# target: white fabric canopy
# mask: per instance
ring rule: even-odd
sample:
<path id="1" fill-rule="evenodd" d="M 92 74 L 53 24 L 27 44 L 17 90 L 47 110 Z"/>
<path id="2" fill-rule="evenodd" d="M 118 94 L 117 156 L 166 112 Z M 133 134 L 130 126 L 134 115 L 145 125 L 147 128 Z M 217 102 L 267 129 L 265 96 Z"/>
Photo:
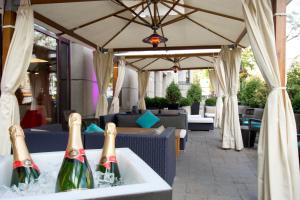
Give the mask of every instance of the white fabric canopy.
<path id="1" fill-rule="evenodd" d="M 139 95 L 138 106 L 139 109 L 145 110 L 146 108 L 145 100 L 144 100 L 146 93 L 149 79 L 149 75 L 150 75 L 149 71 L 139 71 L 138 76 L 138 91 Z"/>
<path id="2" fill-rule="evenodd" d="M 225 79 L 225 75 L 224 66 L 222 61 L 219 56 L 216 60 L 215 58 L 214 65 L 217 82 L 216 94 L 217 98 L 216 106 L 215 117 L 214 121 L 215 127 L 220 128 L 222 127 L 223 108 L 223 99 L 224 91 L 228 89 L 226 89 Z"/>
<path id="3" fill-rule="evenodd" d="M 241 61 L 241 49 L 237 48 L 230 50 L 226 47 L 223 47 L 220 55 L 224 65 L 226 90 L 224 90 L 224 94 L 225 94 L 223 111 L 222 128 L 222 132 L 223 136 L 222 141 L 222 147 L 226 149 L 230 149 L 243 150 L 243 144 L 240 126 L 239 120 L 237 95 L 239 84 L 239 72 Z"/>
<path id="4" fill-rule="evenodd" d="M 108 112 L 108 105 L 106 93 L 111 77 L 111 75 L 113 71 L 113 52 L 109 51 L 109 52 L 104 54 L 97 50 L 98 51 L 94 51 L 93 56 L 94 65 L 98 84 L 99 94 L 99 98 L 97 104 L 96 112 L 95 117 L 98 118 L 99 116 L 106 115 Z"/>
<path id="5" fill-rule="evenodd" d="M 209 77 L 211 89 L 214 94 L 216 93 L 217 82 L 216 73 L 215 75 L 215 70 L 209 70 Z"/>
<path id="6" fill-rule="evenodd" d="M 7 155 L 11 153 L 11 144 L 9 138 L 9 134 L 8 130 L 11 125 L 20 123 L 19 105 L 16 97 L 15 93 L 19 86 L 22 80 L 25 75 L 30 63 L 33 47 L 33 38 L 34 28 L 33 11 L 30 5 L 27 0 L 22 0 L 19 8 L 18 8 L 16 21 L 14 33 L 12 39 L 7 56 L 6 61 L 3 72 L 1 83 L 0 111 L 0 126 L 1 130 L 0 135 L 0 155 Z"/>
<path id="7" fill-rule="evenodd" d="M 258 148 L 258 200 L 300 200 L 299 170 L 297 142 L 295 121 L 293 111 L 289 97 L 284 87 L 281 87 L 280 74 L 276 51 L 272 8 L 272 4 L 270 0 L 242 0 L 246 26 L 248 35 L 256 61 L 267 83 L 271 90 L 266 103 L 260 133 Z"/>
<path id="8" fill-rule="evenodd" d="M 111 114 L 115 113 L 119 113 L 119 95 L 121 91 L 125 76 L 125 67 L 126 63 L 124 59 L 125 58 L 123 58 L 119 60 L 118 65 L 118 77 L 116 82 L 114 94 L 111 105 L 109 112 Z"/>

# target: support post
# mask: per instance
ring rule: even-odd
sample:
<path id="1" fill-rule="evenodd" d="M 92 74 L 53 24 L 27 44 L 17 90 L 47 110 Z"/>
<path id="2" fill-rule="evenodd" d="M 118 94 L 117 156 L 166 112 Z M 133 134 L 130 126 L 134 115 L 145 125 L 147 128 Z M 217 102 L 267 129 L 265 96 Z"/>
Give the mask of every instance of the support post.
<path id="1" fill-rule="evenodd" d="M 286 78 L 286 0 L 273 0 L 273 4 L 274 24 L 275 36 L 276 46 L 279 68 L 280 72 L 281 84 L 283 86 L 285 86 Z"/>

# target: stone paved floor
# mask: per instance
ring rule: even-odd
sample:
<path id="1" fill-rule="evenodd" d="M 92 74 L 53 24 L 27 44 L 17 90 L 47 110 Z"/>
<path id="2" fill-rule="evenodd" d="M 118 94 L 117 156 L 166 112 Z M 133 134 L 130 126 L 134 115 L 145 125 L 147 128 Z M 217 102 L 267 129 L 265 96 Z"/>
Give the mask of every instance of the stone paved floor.
<path id="1" fill-rule="evenodd" d="M 213 132 L 189 132 L 189 140 L 185 152 L 182 152 L 180 157 L 177 162 L 177 172 L 173 187 L 173 200 L 257 200 L 257 185 L 256 181 L 257 173 L 256 167 L 257 163 L 256 149 L 245 149 L 241 152 L 237 152 L 233 150 L 223 150 L 220 148 L 221 142 L 219 134 L 215 131 Z"/>

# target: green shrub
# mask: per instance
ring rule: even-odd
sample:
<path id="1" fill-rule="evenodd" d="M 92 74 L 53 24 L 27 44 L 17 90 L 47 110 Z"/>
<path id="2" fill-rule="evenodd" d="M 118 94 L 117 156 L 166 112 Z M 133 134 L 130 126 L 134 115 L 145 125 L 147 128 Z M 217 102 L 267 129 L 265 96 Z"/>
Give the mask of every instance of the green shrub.
<path id="1" fill-rule="evenodd" d="M 213 97 L 206 99 L 205 104 L 207 106 L 216 106 L 216 102 L 217 98 L 216 97 Z"/>
<path id="2" fill-rule="evenodd" d="M 293 98 L 292 103 L 293 109 L 295 113 L 300 113 L 300 93 L 298 94 Z"/>
<path id="3" fill-rule="evenodd" d="M 202 98 L 202 92 L 201 88 L 199 84 L 192 84 L 187 92 L 187 98 L 191 99 L 192 103 L 200 103 Z"/>
<path id="4" fill-rule="evenodd" d="M 168 88 L 166 90 L 166 98 L 168 101 L 168 103 L 173 104 L 178 104 L 182 96 L 179 88 L 177 84 L 176 85 L 174 81 L 168 86 Z"/>
<path id="5" fill-rule="evenodd" d="M 145 99 L 147 109 L 148 108 L 160 108 L 160 109 L 168 106 L 168 102 L 166 98 L 158 97 L 151 98 L 147 97 Z"/>
<path id="6" fill-rule="evenodd" d="M 300 95 L 300 61 L 298 61 L 293 64 L 290 70 L 287 75 L 287 91 L 292 101 L 297 95 Z"/>
<path id="7" fill-rule="evenodd" d="M 241 86 L 239 94 L 240 101 L 242 105 L 247 105 L 254 108 L 257 107 L 263 108 L 265 104 L 267 99 L 268 91 L 266 84 L 261 79 L 256 77 L 252 77 L 251 79 L 245 81 L 243 85 Z"/>
<path id="8" fill-rule="evenodd" d="M 179 103 L 181 107 L 185 106 L 189 106 L 193 103 L 192 102 L 189 98 L 182 97 L 184 98 L 181 98 L 180 103 Z"/>

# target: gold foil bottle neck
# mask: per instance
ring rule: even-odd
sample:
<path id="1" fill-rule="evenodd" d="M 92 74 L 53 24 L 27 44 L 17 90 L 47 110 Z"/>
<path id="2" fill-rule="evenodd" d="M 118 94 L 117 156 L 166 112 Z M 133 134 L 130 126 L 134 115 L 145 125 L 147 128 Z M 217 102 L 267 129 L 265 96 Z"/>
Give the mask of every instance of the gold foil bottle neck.
<path id="1" fill-rule="evenodd" d="M 21 137 L 25 138 L 25 136 L 23 130 L 20 125 L 14 125 L 10 127 L 9 130 L 11 140 L 13 143 L 13 139 L 14 141 L 17 137 Z"/>
<path id="2" fill-rule="evenodd" d="M 69 151 L 83 149 L 83 147 L 81 135 L 81 119 L 82 119 L 80 114 L 78 113 L 71 113 L 69 116 L 69 121 L 68 119 L 69 127 L 69 137 L 67 150 Z"/>
<path id="3" fill-rule="evenodd" d="M 10 136 L 11 141 L 13 149 L 13 153 L 14 161 L 31 161 L 31 158 L 26 145 L 25 140 L 25 136 L 22 128 L 18 125 L 14 125 L 9 128 Z"/>
<path id="4" fill-rule="evenodd" d="M 103 149 L 100 161 L 101 164 L 105 163 L 111 156 L 116 156 L 115 149 L 115 139 L 117 134 L 116 125 L 113 123 L 107 123 L 106 126 L 104 136 L 105 134 L 104 146 L 103 144 Z"/>

